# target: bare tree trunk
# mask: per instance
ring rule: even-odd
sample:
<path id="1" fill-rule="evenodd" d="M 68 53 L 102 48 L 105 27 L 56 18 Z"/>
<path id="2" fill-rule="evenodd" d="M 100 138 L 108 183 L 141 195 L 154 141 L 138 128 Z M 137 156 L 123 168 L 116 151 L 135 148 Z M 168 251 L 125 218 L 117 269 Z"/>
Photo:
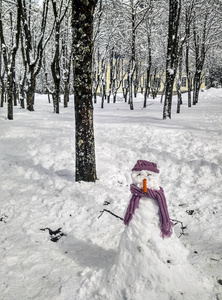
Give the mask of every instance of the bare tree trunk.
<path id="1" fill-rule="evenodd" d="M 194 5 L 190 6 L 186 9 L 186 57 L 185 61 L 186 67 L 187 84 L 188 86 L 188 107 L 191 107 L 191 88 L 192 90 L 191 83 L 191 76 L 189 66 L 189 52 L 190 48 L 189 43 L 190 38 L 190 34 L 191 18 L 190 20 L 192 9 L 193 11 L 193 6 Z"/>
<path id="2" fill-rule="evenodd" d="M 65 84 L 64 89 L 64 107 L 68 107 L 69 98 L 70 88 L 70 75 L 71 59 L 71 55 L 70 55 L 67 66 L 64 68 L 66 68 L 64 76 L 64 86 Z"/>
<path id="3" fill-rule="evenodd" d="M 167 117 L 171 118 L 172 97 L 173 95 L 173 87 L 177 69 L 178 59 L 178 54 L 179 36 L 178 32 L 179 28 L 181 8 L 181 0 L 170 0 L 169 3 L 169 12 L 168 35 L 167 55 L 166 68 L 166 89 L 164 102 L 163 115 L 163 119 L 166 119 Z"/>
<path id="4" fill-rule="evenodd" d="M 103 109 L 104 108 L 104 104 L 106 93 L 106 86 L 105 81 L 106 80 L 102 79 L 101 92 L 102 96 L 101 103 L 101 108 Z"/>
<path id="5" fill-rule="evenodd" d="M 8 105 L 8 118 L 9 120 L 13 120 L 13 87 L 14 83 L 15 65 L 15 59 L 19 44 L 19 40 L 21 24 L 21 14 L 22 4 L 21 0 L 17 0 L 17 15 L 16 28 L 15 39 L 16 40 L 12 41 L 13 47 L 9 47 L 11 49 L 6 49 L 7 47 L 4 47 L 3 51 L 2 51 L 7 79 L 6 88 L 7 97 Z M 2 20 L 1 15 L 0 17 L 0 34 L 1 44 L 2 44 L 6 45 L 3 31 Z"/>
<path id="6" fill-rule="evenodd" d="M 166 80 L 165 97 L 164 102 L 163 119 L 166 119 L 167 117 L 171 118 L 171 112 L 172 102 L 173 90 L 174 80 L 174 76 L 170 76 L 169 73 Z"/>
<path id="7" fill-rule="evenodd" d="M 67 80 L 66 82 L 65 80 L 64 95 L 64 106 L 65 108 L 68 107 L 69 97 L 69 93 L 70 89 L 69 80 Z"/>
<path id="8" fill-rule="evenodd" d="M 52 0 L 52 4 L 54 17 L 55 21 L 55 50 L 53 60 L 51 64 L 51 67 L 52 75 L 54 83 L 53 96 L 54 112 L 58 114 L 59 114 L 60 91 L 60 84 L 61 80 L 60 71 L 60 29 L 62 21 L 63 20 L 67 10 L 68 6 L 66 6 L 65 11 L 64 10 L 62 17 L 61 14 L 63 2 L 60 2 L 59 5 L 60 5 L 58 9 L 57 8 L 57 2 Z"/>
<path id="9" fill-rule="evenodd" d="M 13 75 L 12 72 L 9 76 L 8 74 L 7 81 L 7 93 L 8 109 L 8 117 L 6 117 L 10 120 L 13 120 Z"/>
<path id="10" fill-rule="evenodd" d="M 24 35 L 25 40 L 22 44 L 23 49 L 25 56 L 25 62 L 27 63 L 28 67 L 29 76 L 30 78 L 28 82 L 27 99 L 27 109 L 30 111 L 34 111 L 34 101 L 36 82 L 36 78 L 41 69 L 43 53 L 43 49 L 47 42 L 43 45 L 47 17 L 48 11 L 48 6 L 49 0 L 43 0 L 43 7 L 41 25 L 41 34 L 38 41 L 33 41 L 33 37 L 31 33 L 30 19 L 31 3 L 29 3 L 29 7 L 27 9 L 27 5 L 26 1 L 23 1 L 23 5 L 21 11 Z M 34 51 L 36 55 L 33 55 L 33 51 Z M 33 60 L 34 56 L 36 58 Z M 35 45 L 35 47 L 32 46 Z"/>
<path id="11" fill-rule="evenodd" d="M 202 38 L 197 30 L 201 30 L 199 28 L 197 29 L 195 23 L 194 26 L 193 31 L 194 35 L 193 36 L 194 40 L 195 56 L 195 71 L 193 87 L 193 105 L 196 105 L 198 102 L 200 86 L 201 86 L 201 74 L 203 70 L 205 60 L 206 52 L 206 34 L 207 26 L 208 12 L 207 12 L 204 17 L 204 22 L 202 30 Z"/>
<path id="12" fill-rule="evenodd" d="M 191 83 L 191 78 L 189 66 L 189 45 L 187 45 L 186 48 L 186 73 L 187 77 L 188 93 L 188 107 L 191 107 L 191 92 L 192 88 Z"/>
<path id="13" fill-rule="evenodd" d="M 201 72 L 196 71 L 194 78 L 193 89 L 193 105 L 196 105 L 198 102 L 199 94 L 201 83 Z"/>
<path id="14" fill-rule="evenodd" d="M 4 105 L 5 90 L 5 85 L 3 79 L 3 75 L 1 78 L 1 85 L 0 100 L 0 107 L 3 107 Z"/>
<path id="15" fill-rule="evenodd" d="M 96 105 L 97 101 L 97 92 L 100 82 L 100 77 L 101 77 L 99 69 L 100 59 L 100 55 L 99 50 L 98 48 L 96 53 L 94 53 L 93 60 L 94 71 L 93 74 L 93 92 L 94 102 Z"/>
<path id="16" fill-rule="evenodd" d="M 114 78 L 113 74 L 114 76 L 113 72 L 114 74 L 113 70 L 114 66 L 113 64 L 114 54 L 113 48 L 111 51 L 110 60 L 110 65 L 109 63 L 110 68 L 110 72 L 109 87 L 109 92 L 107 96 L 107 103 L 110 103 L 110 97 L 112 92 L 113 84 L 113 78 L 114 80 L 113 76 Z"/>
<path id="17" fill-rule="evenodd" d="M 146 108 L 147 104 L 147 99 L 149 95 L 150 91 L 150 72 L 151 66 L 150 63 L 147 69 L 146 75 L 145 88 L 144 99 L 143 108 Z"/>
<path id="18" fill-rule="evenodd" d="M 138 89 L 139 83 L 138 85 L 139 81 L 139 80 L 138 76 L 139 78 L 138 73 L 138 64 L 136 64 L 135 69 L 135 78 L 133 82 L 134 86 L 134 96 L 136 99 L 137 95 Z"/>
<path id="19" fill-rule="evenodd" d="M 76 181 L 81 181 L 94 182 L 96 179 L 96 171 L 95 150 L 94 139 L 93 116 L 92 87 L 92 67 L 93 37 L 93 14 L 97 1 L 72 0 L 72 16 L 73 38 L 73 67 L 74 89 L 75 113 L 75 133 L 76 139 L 75 143 L 76 149 Z"/>
<path id="20" fill-rule="evenodd" d="M 35 85 L 35 79 L 34 70 L 34 66 L 32 66 L 29 71 L 30 77 L 30 79 L 27 92 L 27 110 L 32 111 L 34 111 L 34 101 Z"/>
<path id="21" fill-rule="evenodd" d="M 177 113 L 180 113 L 180 106 L 182 102 L 181 84 L 182 78 L 182 48 L 179 50 L 181 50 L 179 54 L 179 72 L 177 82 L 177 99 L 178 97 L 177 102 Z"/>
<path id="22" fill-rule="evenodd" d="M 128 74 L 129 90 L 129 102 L 130 110 L 134 110 L 133 97 L 133 77 L 135 69 L 135 62 L 133 59 L 133 63 L 132 68 L 129 74 Z"/>
<path id="23" fill-rule="evenodd" d="M 59 114 L 59 110 L 60 90 L 60 56 L 60 48 L 59 50 L 60 44 L 60 17 L 58 14 L 57 9 L 56 2 L 52 0 L 53 11 L 55 20 L 55 50 L 53 60 L 51 64 L 52 77 L 53 77 L 54 84 L 53 95 L 52 93 L 53 98 L 54 112 L 58 114 Z"/>

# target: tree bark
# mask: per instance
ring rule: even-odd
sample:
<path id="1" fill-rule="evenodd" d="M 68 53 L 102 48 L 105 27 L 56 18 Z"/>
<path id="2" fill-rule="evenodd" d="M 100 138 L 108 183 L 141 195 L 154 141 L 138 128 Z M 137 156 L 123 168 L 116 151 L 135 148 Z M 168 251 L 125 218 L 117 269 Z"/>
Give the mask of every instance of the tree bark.
<path id="1" fill-rule="evenodd" d="M 193 33 L 194 42 L 195 54 L 195 71 L 193 87 L 193 105 L 196 105 L 198 102 L 200 86 L 201 86 L 201 73 L 202 73 L 205 61 L 206 53 L 206 34 L 207 26 L 208 12 L 207 12 L 204 17 L 204 21 L 202 29 L 202 38 L 200 35 L 196 26 L 196 24 L 194 24 Z"/>
<path id="2" fill-rule="evenodd" d="M 22 4 L 21 0 L 17 0 L 17 16 L 16 27 L 15 40 L 12 47 L 8 47 L 11 49 L 7 49 L 6 45 L 3 30 L 2 19 L 0 16 L 0 36 L 2 47 L 3 47 L 2 52 L 5 68 L 7 80 L 6 86 L 6 90 L 8 105 L 8 118 L 9 120 L 13 120 L 13 90 L 15 69 L 15 59 L 19 44 L 19 40 L 21 24 L 21 14 Z"/>
<path id="3" fill-rule="evenodd" d="M 51 67 L 52 75 L 54 83 L 54 87 L 52 97 L 53 95 L 54 112 L 58 114 L 59 114 L 60 91 L 60 84 L 61 80 L 60 69 L 60 54 L 61 56 L 60 49 L 60 32 L 61 24 L 63 20 L 67 10 L 68 6 L 67 5 L 65 9 L 62 16 L 61 15 L 62 8 L 63 2 L 59 2 L 59 6 L 57 9 L 57 2 L 52 0 L 52 4 L 54 17 L 55 21 L 55 50 L 53 60 L 51 64 Z"/>
<path id="4" fill-rule="evenodd" d="M 188 92 L 188 107 L 191 107 L 191 91 L 192 89 L 191 78 L 189 64 L 189 45 L 187 45 L 186 48 L 186 74 L 187 78 Z"/>
<path id="5" fill-rule="evenodd" d="M 67 65 L 64 66 L 65 71 L 63 77 L 64 77 L 63 81 L 64 79 L 64 107 L 68 107 L 69 98 L 70 88 L 70 74 L 71 60 L 71 56 L 70 54 Z"/>
<path id="6" fill-rule="evenodd" d="M 147 25 L 147 30 L 149 30 L 148 33 L 147 37 L 148 51 L 148 65 L 146 73 L 145 91 L 144 95 L 144 99 L 143 108 L 146 108 L 147 104 L 147 99 L 149 95 L 150 91 L 150 78 L 152 63 L 152 58 L 151 41 L 151 26 L 148 27 L 148 23 Z"/>
<path id="7" fill-rule="evenodd" d="M 182 101 L 181 85 L 182 77 L 182 58 L 183 60 L 182 53 L 182 47 L 181 50 L 179 54 L 179 72 L 177 82 L 177 113 L 180 113 L 180 108 Z"/>
<path id="8" fill-rule="evenodd" d="M 1 78 L 1 84 L 0 99 L 0 107 L 3 107 L 4 105 L 5 91 L 5 85 L 3 79 L 3 75 Z"/>
<path id="9" fill-rule="evenodd" d="M 35 79 L 34 70 L 34 66 L 29 66 L 30 81 L 29 81 L 27 93 L 27 110 L 32 111 L 34 111 L 34 101 L 35 85 Z"/>
<path id="10" fill-rule="evenodd" d="M 114 73 L 113 75 L 114 63 L 113 65 L 114 56 L 113 47 L 111 50 L 110 58 L 110 62 L 109 64 L 110 68 L 109 72 L 110 71 L 109 87 L 109 92 L 107 96 L 107 103 L 110 103 L 110 98 L 113 88 L 113 83 L 114 75 L 113 77 Z"/>
<path id="11" fill-rule="evenodd" d="M 34 96 L 36 84 L 36 78 L 40 70 L 42 65 L 43 51 L 48 39 L 43 46 L 43 44 L 46 26 L 47 17 L 48 11 L 48 6 L 49 0 L 43 0 L 43 7 L 41 25 L 41 33 L 38 43 L 31 34 L 30 18 L 31 6 L 31 1 L 28 8 L 26 1 L 23 1 L 21 12 L 22 21 L 23 25 L 24 37 L 25 41 L 22 45 L 25 56 L 25 62 L 28 66 L 29 77 L 27 95 L 27 109 L 30 111 L 34 111 Z M 33 56 L 35 58 L 33 61 Z"/>
<path id="12" fill-rule="evenodd" d="M 190 34 L 191 19 L 191 15 L 193 8 L 193 3 L 190 7 L 189 5 L 188 8 L 186 10 L 185 21 L 186 19 L 185 27 L 186 25 L 186 55 L 185 59 L 186 71 L 187 80 L 188 92 L 188 107 L 191 107 L 191 91 L 192 89 L 190 69 L 189 56 L 190 44 L 189 46 Z"/>
<path id="13" fill-rule="evenodd" d="M 179 36 L 178 32 L 179 28 L 181 8 L 181 0 L 170 0 L 169 3 L 169 12 L 168 35 L 167 55 L 166 68 L 166 89 L 164 102 L 163 115 L 163 119 L 166 119 L 167 117 L 171 118 L 172 97 L 173 95 L 173 87 L 177 69 L 178 61 L 178 54 Z"/>
<path id="14" fill-rule="evenodd" d="M 73 67 L 74 89 L 75 113 L 75 135 L 76 139 L 75 143 L 76 167 L 76 181 L 81 181 L 94 182 L 96 179 L 96 172 L 95 149 L 94 139 L 93 116 L 92 87 L 92 67 L 93 37 L 93 14 L 97 1 L 72 0 L 72 16 L 73 38 Z"/>

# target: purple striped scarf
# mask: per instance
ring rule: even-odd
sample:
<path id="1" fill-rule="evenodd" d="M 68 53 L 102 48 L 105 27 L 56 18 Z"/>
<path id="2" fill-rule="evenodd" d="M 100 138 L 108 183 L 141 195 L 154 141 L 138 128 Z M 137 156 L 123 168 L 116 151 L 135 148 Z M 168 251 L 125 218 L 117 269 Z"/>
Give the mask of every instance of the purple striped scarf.
<path id="1" fill-rule="evenodd" d="M 129 225 L 129 224 L 132 219 L 136 209 L 138 207 L 139 201 L 141 197 L 146 197 L 151 198 L 158 201 L 159 209 L 160 226 L 161 232 L 160 236 L 163 238 L 171 236 L 172 232 L 173 223 L 170 219 L 168 212 L 166 200 L 163 189 L 160 186 L 160 190 L 155 190 L 149 189 L 148 188 L 146 193 L 135 185 L 131 183 L 130 189 L 132 196 L 129 203 L 124 219 L 124 223 L 125 225 Z"/>

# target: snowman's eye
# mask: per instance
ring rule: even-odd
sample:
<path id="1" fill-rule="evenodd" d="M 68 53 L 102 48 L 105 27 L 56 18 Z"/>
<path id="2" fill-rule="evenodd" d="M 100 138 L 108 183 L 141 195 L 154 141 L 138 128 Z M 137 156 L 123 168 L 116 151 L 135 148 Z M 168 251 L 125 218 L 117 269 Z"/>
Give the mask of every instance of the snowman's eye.
<path id="1" fill-rule="evenodd" d="M 138 175 L 137 173 L 137 177 L 141 176 L 140 172 Z"/>

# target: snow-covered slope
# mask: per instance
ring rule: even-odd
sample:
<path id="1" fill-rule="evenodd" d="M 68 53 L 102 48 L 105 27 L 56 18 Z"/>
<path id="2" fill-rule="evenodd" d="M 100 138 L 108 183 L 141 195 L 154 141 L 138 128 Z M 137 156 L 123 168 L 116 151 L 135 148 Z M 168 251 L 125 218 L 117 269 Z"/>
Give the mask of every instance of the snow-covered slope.
<path id="1" fill-rule="evenodd" d="M 0 196 L 0 253 L 1 257 L 0 280 L 0 300 L 46 299 L 65 300 L 86 300 L 88 296 L 93 299 L 96 285 L 106 294 L 106 287 L 100 283 L 100 277 L 111 269 L 115 262 L 119 244 L 125 228 L 122 221 L 105 212 L 98 218 L 103 209 L 109 210 L 122 217 L 130 196 L 129 186 L 131 182 L 130 171 L 138 159 L 143 159 L 156 162 L 160 171 L 160 184 L 164 189 L 167 200 L 170 217 L 183 222 L 185 235 L 180 237 L 180 244 L 189 251 L 187 263 L 209 280 L 214 287 L 211 292 L 212 299 L 222 299 L 222 256 L 221 249 L 222 205 L 221 201 L 222 187 L 222 96 L 220 89 L 212 89 L 200 94 L 200 101 L 198 105 L 187 109 L 185 94 L 180 115 L 173 113 L 172 120 L 162 120 L 162 106 L 158 99 L 149 101 L 149 106 L 142 110 L 142 96 L 135 101 L 135 111 L 130 111 L 128 105 L 120 101 L 115 104 L 106 104 L 104 109 L 100 110 L 100 103 L 95 105 L 95 127 L 97 166 L 98 179 L 96 183 L 76 183 L 74 177 L 74 126 L 73 105 L 70 101 L 68 110 L 61 107 L 60 115 L 53 114 L 52 106 L 43 95 L 36 95 L 35 112 L 15 108 L 13 121 L 6 120 L 6 108 L 0 108 Z M 181 229 L 179 223 L 175 228 L 175 235 L 180 236 Z M 125 281 L 119 277 L 118 285 L 125 287 Z M 162 274 L 161 267 L 157 264 L 155 272 Z M 131 270 L 137 275 L 136 266 Z M 122 299 L 108 299 L 113 300 L 129 299 L 123 295 Z M 154 295 L 152 300 L 156 300 L 157 290 Z M 171 299 L 166 293 L 166 300 Z M 202 294 L 198 299 L 205 299 Z"/>

